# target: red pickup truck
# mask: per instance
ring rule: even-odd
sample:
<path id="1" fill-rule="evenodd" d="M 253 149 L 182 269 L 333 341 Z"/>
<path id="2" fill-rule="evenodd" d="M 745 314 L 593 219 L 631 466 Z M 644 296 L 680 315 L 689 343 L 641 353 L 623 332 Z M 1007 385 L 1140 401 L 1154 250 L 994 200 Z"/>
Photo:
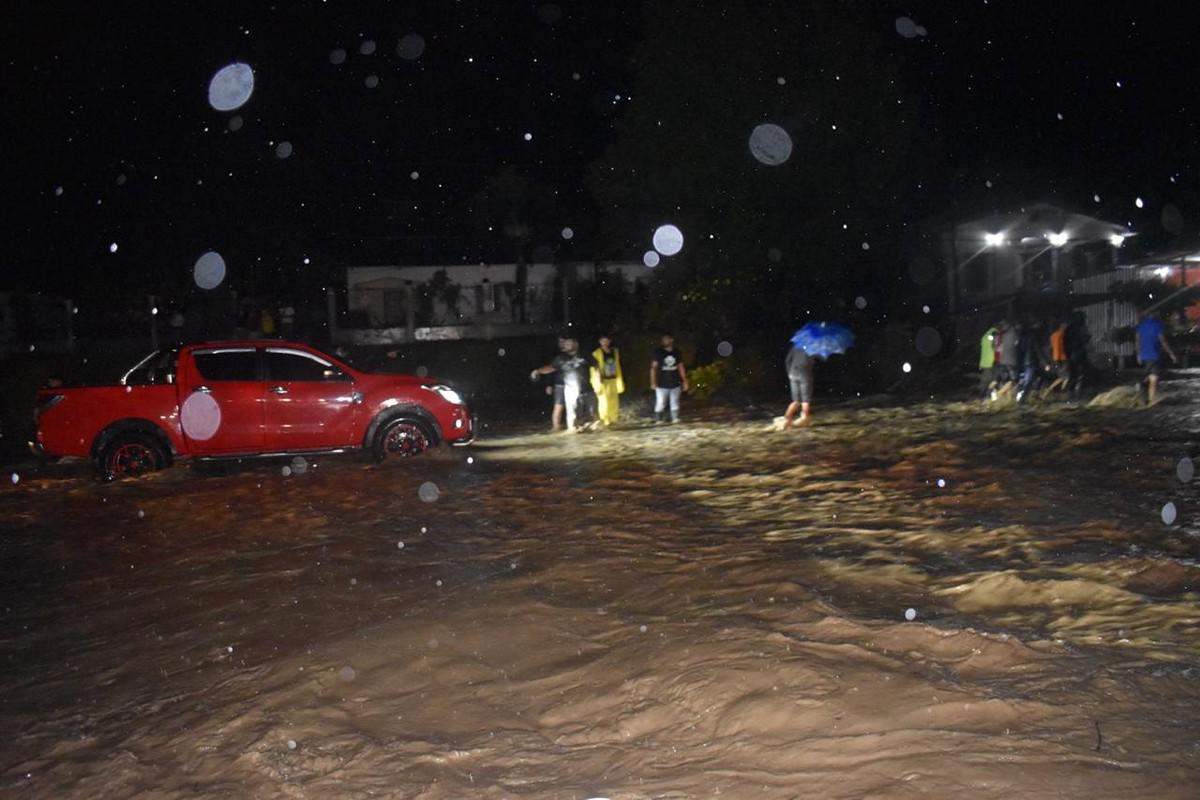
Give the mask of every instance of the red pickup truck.
<path id="1" fill-rule="evenodd" d="M 304 344 L 272 340 L 211 342 L 155 351 L 133 366 L 115 385 L 40 389 L 37 396 L 35 451 L 49 455 L 90 457 L 104 479 L 138 475 L 169 465 L 175 457 L 224 458 L 364 450 L 380 460 L 416 455 L 441 442 L 457 445 L 469 444 L 474 438 L 474 421 L 466 404 L 453 388 L 431 379 L 407 375 L 366 373 Z"/>

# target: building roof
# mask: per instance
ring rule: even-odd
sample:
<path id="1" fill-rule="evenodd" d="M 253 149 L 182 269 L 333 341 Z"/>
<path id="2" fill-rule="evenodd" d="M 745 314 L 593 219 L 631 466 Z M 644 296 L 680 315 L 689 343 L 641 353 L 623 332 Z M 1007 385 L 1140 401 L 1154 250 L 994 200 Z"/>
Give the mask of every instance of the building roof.
<path id="1" fill-rule="evenodd" d="M 999 213 L 960 223 L 958 227 L 958 238 L 963 239 L 977 238 L 983 241 L 987 235 L 1000 235 L 1009 244 L 1043 244 L 1051 234 L 1066 234 L 1065 245 L 1109 241 L 1115 236 L 1128 237 L 1135 233 L 1123 225 L 1072 212 L 1052 204 L 1040 203 L 1008 212 Z"/>

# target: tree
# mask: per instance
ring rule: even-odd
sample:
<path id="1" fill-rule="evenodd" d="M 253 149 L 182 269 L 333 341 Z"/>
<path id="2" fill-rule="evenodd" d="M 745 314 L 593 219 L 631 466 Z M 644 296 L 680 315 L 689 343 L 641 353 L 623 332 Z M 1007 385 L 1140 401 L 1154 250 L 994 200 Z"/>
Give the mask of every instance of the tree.
<path id="1" fill-rule="evenodd" d="M 886 58 L 883 21 L 855 3 L 824 3 L 798 14 L 794 3 L 776 0 L 718 11 L 687 0 L 664 0 L 644 5 L 644 36 L 634 58 L 635 83 L 614 144 L 589 170 L 588 183 L 603 216 L 607 255 L 639 253 L 649 248 L 654 227 L 669 221 L 684 230 L 685 246 L 678 256 L 665 259 L 659 284 L 658 313 L 674 324 L 741 326 L 783 320 L 837 301 L 870 270 L 868 248 L 900 235 L 891 222 L 907 199 L 915 147 L 914 103 L 902 92 L 897 60 Z M 770 123 L 786 132 L 792 151 L 784 163 L 761 163 L 752 152 L 750 138 L 756 126 Z M 764 161 L 781 160 L 783 152 L 769 143 L 757 153 Z"/>

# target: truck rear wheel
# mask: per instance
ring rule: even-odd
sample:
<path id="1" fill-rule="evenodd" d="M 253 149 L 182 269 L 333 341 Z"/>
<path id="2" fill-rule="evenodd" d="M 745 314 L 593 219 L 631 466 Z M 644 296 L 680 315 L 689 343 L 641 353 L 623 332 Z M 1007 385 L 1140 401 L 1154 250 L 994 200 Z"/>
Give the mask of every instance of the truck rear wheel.
<path id="1" fill-rule="evenodd" d="M 137 432 L 118 433 L 103 448 L 99 454 L 97 464 L 102 479 L 111 480 L 138 477 L 163 468 L 167 462 L 167 455 L 160 444 L 150 435 Z"/>

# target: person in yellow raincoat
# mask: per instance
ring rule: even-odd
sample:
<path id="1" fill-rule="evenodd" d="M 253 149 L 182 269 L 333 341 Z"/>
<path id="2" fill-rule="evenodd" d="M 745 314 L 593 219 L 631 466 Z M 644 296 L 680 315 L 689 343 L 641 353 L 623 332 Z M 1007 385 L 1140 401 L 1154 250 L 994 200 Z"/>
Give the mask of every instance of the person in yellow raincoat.
<path id="1" fill-rule="evenodd" d="M 590 383 L 596 394 L 598 409 L 598 419 L 604 426 L 611 426 L 619 420 L 619 395 L 625 391 L 625 387 L 619 352 L 617 348 L 613 346 L 611 337 L 603 334 L 598 340 L 599 346 L 592 354 L 593 363 L 590 368 Z"/>

